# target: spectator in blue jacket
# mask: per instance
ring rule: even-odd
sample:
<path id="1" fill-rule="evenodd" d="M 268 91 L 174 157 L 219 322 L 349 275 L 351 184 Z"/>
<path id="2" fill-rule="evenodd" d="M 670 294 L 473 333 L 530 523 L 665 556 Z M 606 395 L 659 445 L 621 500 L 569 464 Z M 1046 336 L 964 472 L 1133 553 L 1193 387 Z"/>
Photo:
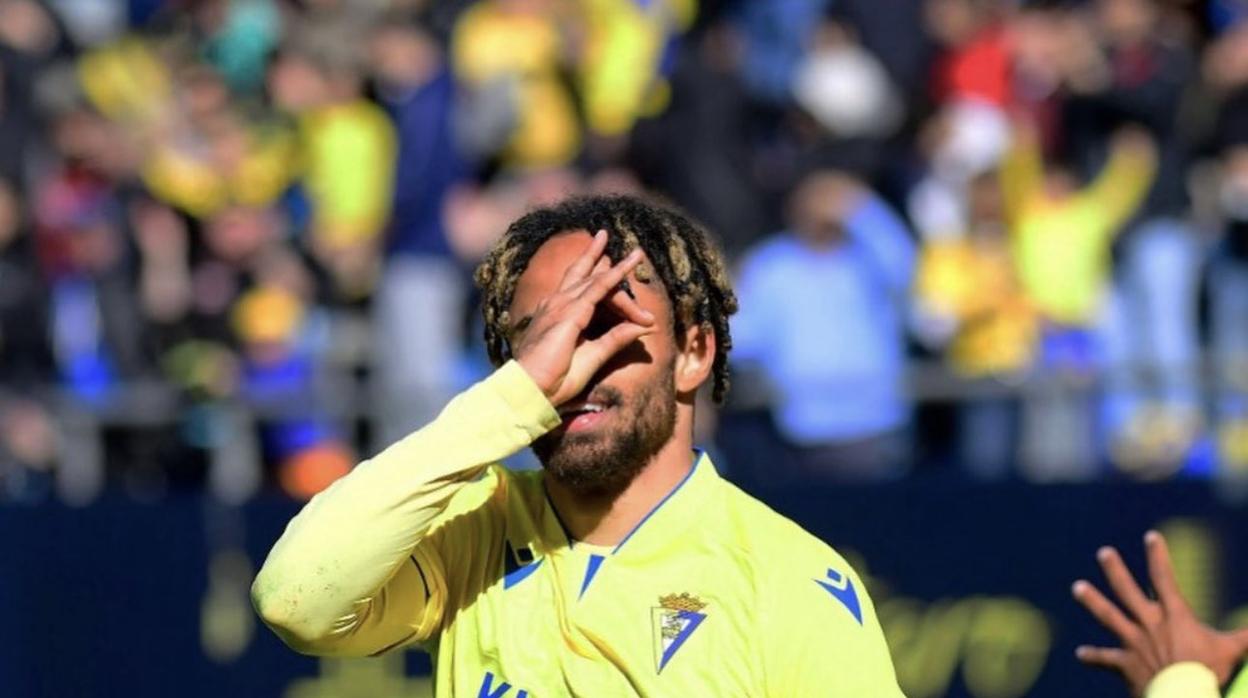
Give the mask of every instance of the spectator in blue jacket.
<path id="1" fill-rule="evenodd" d="M 915 260 L 915 249 L 910 233 L 895 212 L 876 195 L 852 177 L 833 171 L 817 171 L 800 182 L 789 203 L 790 229 L 760 243 L 745 258 L 737 285 L 741 310 L 733 322 L 734 358 L 757 365 L 774 391 L 773 411 L 778 429 L 794 448 L 796 464 L 808 474 L 835 480 L 885 480 L 902 474 L 907 467 L 909 407 L 904 386 L 904 309 Z"/>
<path id="2" fill-rule="evenodd" d="M 398 139 L 393 205 L 386 246 L 386 257 L 376 300 L 377 383 L 381 390 L 378 415 L 384 415 L 378 443 L 388 443 L 433 418 L 454 392 L 454 369 L 463 343 L 465 306 L 468 294 L 467 275 L 451 249 L 443 219 L 443 203 L 454 187 L 464 181 L 469 169 L 458 149 L 453 126 L 455 86 L 437 39 L 418 22 L 397 15 L 378 25 L 372 46 L 372 61 L 379 97 L 394 121 Z"/>

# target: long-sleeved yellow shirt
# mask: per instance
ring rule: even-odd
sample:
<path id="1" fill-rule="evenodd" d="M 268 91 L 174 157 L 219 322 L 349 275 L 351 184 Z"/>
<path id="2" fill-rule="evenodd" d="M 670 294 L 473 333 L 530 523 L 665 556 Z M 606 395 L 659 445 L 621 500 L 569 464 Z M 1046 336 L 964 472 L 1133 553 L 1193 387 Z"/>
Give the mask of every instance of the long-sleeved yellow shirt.
<path id="1" fill-rule="evenodd" d="M 1154 178 L 1156 163 L 1152 151 L 1123 148 L 1112 149 L 1108 162 L 1090 185 L 1064 198 L 1054 199 L 1045 192 L 1042 166 L 1037 146 L 1023 136 L 1003 163 L 1002 174 L 1007 211 L 1010 220 L 1014 260 L 1023 289 L 1033 306 L 1052 322 L 1082 327 L 1092 322 L 1109 278 L 1111 244 L 1117 232 L 1138 208 Z"/>
<path id="2" fill-rule="evenodd" d="M 901 695 L 874 608 L 858 576 L 834 550 L 720 478 L 706 455 L 698 454 L 689 474 L 615 548 L 570 542 L 544 492 L 541 472 L 509 472 L 496 463 L 558 424 L 557 412 L 514 361 L 453 400 L 435 421 L 367 462 L 310 501 L 277 542 L 253 586 L 253 601 L 264 618 L 290 646 L 305 653 L 366 656 L 420 641 L 434 654 L 436 695 L 520 698 L 555 696 L 841 696 L 890 698 Z"/>
<path id="3" fill-rule="evenodd" d="M 1209 668 L 1197 662 L 1180 662 L 1167 667 L 1152 679 L 1146 690 L 1145 698 L 1222 698 L 1216 676 Z M 1248 674 L 1237 677 L 1226 694 L 1226 698 L 1248 698 Z"/>
<path id="4" fill-rule="evenodd" d="M 1213 672 L 1201 664 L 1194 662 L 1184 662 L 1169 666 L 1153 678 L 1146 690 L 1145 698 L 1221 698 L 1216 678 Z"/>

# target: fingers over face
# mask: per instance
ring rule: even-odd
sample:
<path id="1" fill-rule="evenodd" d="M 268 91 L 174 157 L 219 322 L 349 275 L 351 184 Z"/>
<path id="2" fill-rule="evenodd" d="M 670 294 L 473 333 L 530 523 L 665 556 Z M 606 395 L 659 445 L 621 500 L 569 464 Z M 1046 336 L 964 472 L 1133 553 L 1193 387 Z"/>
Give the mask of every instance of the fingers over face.
<path id="1" fill-rule="evenodd" d="M 626 347 L 637 339 L 651 332 L 652 328 L 634 323 L 625 322 L 616 325 L 601 337 L 594 341 L 601 349 L 608 359 Z"/>
<path id="2" fill-rule="evenodd" d="M 621 288 L 607 297 L 612 309 L 627 321 L 648 327 L 654 324 L 655 320 L 653 313 L 643 307 L 632 297 Z"/>
<path id="3" fill-rule="evenodd" d="M 581 282 L 592 273 L 596 266 L 602 259 L 606 247 L 608 236 L 605 230 L 598 230 L 593 236 L 591 243 L 579 257 L 568 267 L 559 286 L 560 290 L 571 288 Z"/>
<path id="4" fill-rule="evenodd" d="M 620 282 L 627 278 L 628 274 L 641 263 L 643 256 L 641 249 L 634 249 L 622 260 L 608 269 L 586 278 L 582 283 L 581 298 L 596 304 L 605 298 L 607 294 L 618 288 Z"/>
<path id="5" fill-rule="evenodd" d="M 577 348 L 573 358 L 575 373 L 582 375 L 587 379 L 596 372 L 614 356 L 633 342 L 651 332 L 653 328 L 642 326 L 634 323 L 622 322 L 613 327 L 601 336 L 593 340 L 582 342 Z"/>

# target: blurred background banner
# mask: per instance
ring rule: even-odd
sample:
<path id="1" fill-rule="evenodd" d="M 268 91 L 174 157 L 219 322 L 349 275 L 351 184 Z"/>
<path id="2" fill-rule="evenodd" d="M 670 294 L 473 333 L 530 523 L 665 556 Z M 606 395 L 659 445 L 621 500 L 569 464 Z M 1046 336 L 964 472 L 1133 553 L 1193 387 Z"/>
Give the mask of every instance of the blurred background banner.
<path id="1" fill-rule="evenodd" d="M 1096 546 L 1114 542 L 1137 564 L 1139 536 L 1151 525 L 1168 529 L 1190 592 L 1207 620 L 1231 626 L 1248 590 L 1242 551 L 1248 466 L 1248 1 L 1217 0 L 0 0 L 0 695 L 421 695 L 427 661 L 416 654 L 353 664 L 297 658 L 257 624 L 245 591 L 266 550 L 299 505 L 385 445 L 432 419 L 451 396 L 489 373 L 471 271 L 512 220 L 533 207 L 582 193 L 644 193 L 683 208 L 714 232 L 729 259 L 741 310 L 732 320 L 732 389 L 722 410 L 700 402 L 696 439 L 730 478 L 855 558 L 872 585 L 909 696 L 1116 695 L 1112 682 L 1075 667 L 1072 643 L 1101 636 L 1067 598 L 1072 579 L 1093 574 Z M 525 452 L 511 466 L 537 466 Z"/>
<path id="2" fill-rule="evenodd" d="M 1084 669 L 1072 658 L 1076 643 L 1109 639 L 1068 595 L 1073 579 L 1098 576 L 1094 555 L 1099 543 L 1115 543 L 1134 570 L 1144 570 L 1141 532 L 1154 524 L 1168 536 L 1181 585 L 1200 616 L 1220 624 L 1248 621 L 1248 551 L 1240 534 L 1248 525 L 1248 514 L 1200 484 L 1051 486 L 954 484 L 940 481 L 915 481 L 890 487 L 786 488 L 768 493 L 777 508 L 845 552 L 866 579 L 891 646 L 902 686 L 909 698 L 1118 695 L 1117 679 Z M 318 660 L 293 654 L 252 615 L 247 597 L 251 575 L 296 508 L 289 500 L 266 496 L 236 510 L 187 494 L 142 506 L 110 497 L 83 509 L 56 505 L 0 510 L 0 545 L 6 552 L 0 583 L 0 682 L 12 696 L 261 696 L 359 698 L 431 696 L 428 657 L 415 650 L 376 660 Z"/>

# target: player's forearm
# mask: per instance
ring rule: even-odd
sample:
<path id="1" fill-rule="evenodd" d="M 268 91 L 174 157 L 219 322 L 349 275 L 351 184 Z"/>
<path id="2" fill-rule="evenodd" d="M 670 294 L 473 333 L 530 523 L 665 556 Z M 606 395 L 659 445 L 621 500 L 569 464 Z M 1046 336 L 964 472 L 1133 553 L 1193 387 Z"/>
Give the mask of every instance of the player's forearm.
<path id="1" fill-rule="evenodd" d="M 1220 694 L 1217 679 L 1213 672 L 1203 665 L 1196 662 L 1184 662 L 1169 666 L 1157 675 L 1150 683 L 1144 698 L 1218 698 Z"/>
<path id="2" fill-rule="evenodd" d="M 274 547 L 252 587 L 253 602 L 264 620 L 290 643 L 312 653 L 331 643 L 334 637 L 352 633 L 368 611 L 371 600 L 412 553 L 454 494 L 488 465 L 513 454 L 558 423 L 558 415 L 519 365 L 513 362 L 454 399 L 434 421 L 360 466 L 313 499 L 292 521 Z"/>

